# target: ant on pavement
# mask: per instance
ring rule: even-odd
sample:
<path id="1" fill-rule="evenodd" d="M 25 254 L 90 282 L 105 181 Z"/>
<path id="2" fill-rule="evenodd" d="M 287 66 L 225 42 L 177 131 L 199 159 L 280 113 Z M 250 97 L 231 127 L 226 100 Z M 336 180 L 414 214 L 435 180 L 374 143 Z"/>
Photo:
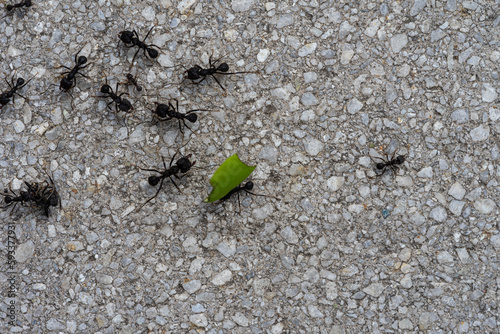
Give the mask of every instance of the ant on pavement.
<path id="1" fill-rule="evenodd" d="M 399 165 L 403 164 L 405 161 L 405 157 L 402 155 L 396 155 L 396 154 L 399 149 L 396 149 L 391 158 L 389 158 L 388 154 L 387 156 L 384 160 L 384 158 L 376 157 L 369 156 L 371 160 L 375 163 L 376 163 L 376 169 L 382 173 L 378 174 L 378 176 L 380 176 L 384 174 L 388 167 L 396 174 L 400 167 Z M 383 161 L 378 163 L 373 160 L 375 158 Z"/>
<path id="2" fill-rule="evenodd" d="M 249 181 L 244 184 L 243 183 L 237 186 L 228 192 L 225 196 L 220 199 L 220 201 L 225 201 L 229 199 L 233 194 L 237 194 L 238 195 L 238 199 L 239 209 L 241 212 L 241 206 L 239 196 L 240 192 L 244 191 L 245 192 L 249 194 L 257 196 L 268 197 L 276 199 L 280 199 L 278 198 L 273 196 L 258 194 L 256 194 L 250 191 L 251 190 L 253 189 L 254 185 L 253 181 Z"/>
<path id="3" fill-rule="evenodd" d="M 76 75 L 79 74 L 86 78 L 88 78 L 87 76 L 79 72 L 82 69 L 86 68 L 85 64 L 87 63 L 87 57 L 83 56 L 77 56 L 81 51 L 84 48 L 82 47 L 75 56 L 75 65 L 72 69 L 63 65 L 62 66 L 70 71 L 63 72 L 62 75 L 66 75 L 62 79 L 60 83 L 60 89 L 65 91 L 69 93 L 69 92 L 76 84 Z"/>
<path id="4" fill-rule="evenodd" d="M 135 77 L 130 73 L 128 73 L 127 76 L 127 85 L 133 85 L 135 86 L 137 91 L 142 91 L 143 88 L 138 83 Z"/>
<path id="5" fill-rule="evenodd" d="M 193 123 L 197 121 L 197 115 L 193 112 L 200 111 L 209 111 L 202 109 L 197 109 L 191 110 L 185 113 L 178 112 L 179 108 L 178 104 L 179 104 L 177 99 L 173 100 L 177 103 L 175 108 L 170 101 L 167 106 L 166 104 L 158 104 L 156 110 L 152 112 L 154 117 L 161 121 L 166 121 L 170 120 L 174 118 L 178 119 L 179 124 L 179 128 L 182 134 L 184 132 L 182 128 L 181 123 L 190 130 L 191 130 L 189 126 L 185 123 L 186 119 Z"/>
<path id="6" fill-rule="evenodd" d="M 4 196 L 6 205 L 0 208 L 6 208 L 12 205 L 16 206 L 18 203 L 25 204 L 23 203 L 33 202 L 44 210 L 46 216 L 48 217 L 50 206 L 56 206 L 61 204 L 61 200 L 54 183 L 49 174 L 50 184 L 48 181 L 40 182 L 31 182 L 33 183 L 24 182 L 28 188 L 28 191 L 20 191 L 20 196 L 16 195 L 13 190 L 9 187 L 9 190 L 5 189 L 1 195 Z"/>
<path id="7" fill-rule="evenodd" d="M 169 168 L 167 168 L 164 158 L 162 156 L 163 163 L 165 170 L 161 171 L 154 169 L 146 169 L 140 168 L 141 170 L 155 172 L 160 174 L 159 176 L 153 175 L 148 178 L 148 183 L 152 186 L 156 186 L 159 182 L 160 185 L 154 196 L 147 200 L 140 208 L 139 206 L 138 211 L 153 199 L 156 198 L 160 190 L 162 189 L 163 183 L 166 178 L 170 178 L 175 187 L 181 192 L 182 192 L 175 182 L 172 176 L 179 178 L 178 173 L 186 174 L 197 161 L 191 162 L 190 160 L 191 154 L 184 156 L 176 161 L 175 165 L 172 165 L 176 155 L 180 151 L 177 151 L 172 158 L 169 165 Z"/>
<path id="8" fill-rule="evenodd" d="M 9 185 L 9 189 L 4 189 L 4 192 L 0 195 L 4 196 L 4 200 L 6 204 L 6 205 L 0 208 L 4 209 L 7 208 L 12 205 L 13 205 L 13 210 L 17 205 L 19 203 L 23 204 L 32 200 L 32 196 L 31 196 L 30 192 L 24 191 L 20 191 L 20 195 L 19 196 L 15 194 L 15 193 Z"/>
<path id="9" fill-rule="evenodd" d="M 212 76 L 220 87 L 226 92 L 226 90 L 215 76 L 214 74 L 229 75 L 235 74 L 254 73 L 261 73 L 258 71 L 249 71 L 233 72 L 229 72 L 229 65 L 224 62 L 215 67 L 215 65 L 220 59 L 220 58 L 212 62 L 212 54 L 209 59 L 209 66 L 211 67 L 205 69 L 198 65 L 195 65 L 184 72 L 187 74 L 184 80 L 187 79 L 191 80 L 193 84 L 199 84 L 205 80 L 207 76 Z M 195 81 L 200 79 L 200 81 Z"/>
<path id="10" fill-rule="evenodd" d="M 132 105 L 130 101 L 124 98 L 122 98 L 123 95 L 127 95 L 129 94 L 125 92 L 118 95 L 118 93 L 117 95 L 119 83 L 117 81 L 116 86 L 116 94 L 113 90 L 108 84 L 106 78 L 106 84 L 105 84 L 101 87 L 100 92 L 105 95 L 99 97 L 105 98 L 109 97 L 113 99 L 112 100 L 107 106 L 109 107 L 112 103 L 115 103 L 116 113 L 119 110 L 124 112 L 128 112 L 132 109 L 133 109 Z"/>
<path id="11" fill-rule="evenodd" d="M 120 40 L 124 43 L 127 48 L 130 48 L 136 46 L 139 48 L 134 55 L 133 59 L 131 63 L 130 68 L 133 66 L 135 58 L 140 50 L 142 49 L 145 55 L 148 54 L 150 58 L 154 59 L 158 58 L 159 54 L 158 50 L 154 49 L 153 47 L 160 49 L 159 47 L 153 44 L 146 44 L 145 41 L 148 37 L 156 25 L 156 23 L 148 32 L 143 40 L 141 42 L 139 35 L 135 30 L 131 31 L 125 30 L 120 32 L 119 35 Z"/>
<path id="12" fill-rule="evenodd" d="M 11 100 L 15 98 L 15 95 L 22 96 L 20 97 L 27 99 L 23 96 L 16 92 L 21 89 L 29 83 L 36 75 L 32 77 L 32 78 L 27 81 L 26 81 L 21 77 L 18 78 L 14 84 L 14 77 L 12 77 L 11 82 L 10 84 L 5 78 L 5 80 L 9 86 L 10 90 L 4 92 L 0 94 L 0 110 L 4 105 L 8 104 Z"/>

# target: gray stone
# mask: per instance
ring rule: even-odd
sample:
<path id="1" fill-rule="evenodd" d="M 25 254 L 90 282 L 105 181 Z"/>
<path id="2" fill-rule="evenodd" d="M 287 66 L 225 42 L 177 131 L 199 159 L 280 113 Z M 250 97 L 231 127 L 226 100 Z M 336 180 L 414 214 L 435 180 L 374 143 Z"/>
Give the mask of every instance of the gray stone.
<path id="1" fill-rule="evenodd" d="M 308 305 L 308 311 L 311 317 L 312 316 L 314 318 L 323 318 L 324 316 L 324 314 L 314 305 Z"/>
<path id="2" fill-rule="evenodd" d="M 490 239 L 492 246 L 493 246 L 498 249 L 500 249 L 500 234 L 499 234 L 492 236 Z"/>
<path id="3" fill-rule="evenodd" d="M 334 176 L 327 180 L 327 185 L 328 189 L 332 192 L 334 192 L 338 190 L 343 186 L 344 182 L 344 177 L 338 176 L 340 177 Z"/>
<path id="4" fill-rule="evenodd" d="M 307 44 L 306 44 L 302 47 L 299 49 L 298 54 L 300 57 L 304 57 L 313 54 L 316 49 L 317 45 L 317 43 L 309 43 Z"/>
<path id="5" fill-rule="evenodd" d="M 53 318 L 52 318 L 48 320 L 46 325 L 48 330 L 53 331 L 61 331 L 66 329 L 66 327 L 64 324 Z"/>
<path id="6" fill-rule="evenodd" d="M 20 263 L 24 263 L 25 262 L 33 256 L 34 250 L 35 249 L 34 244 L 31 240 L 30 240 L 25 243 L 19 244 L 19 245 L 15 251 L 15 260 Z"/>
<path id="7" fill-rule="evenodd" d="M 406 34 L 400 34 L 393 36 L 390 41 L 392 50 L 394 53 L 398 53 L 406 46 L 408 42 L 408 38 Z M 425 1 L 427 0 L 422 0 Z"/>
<path id="8" fill-rule="evenodd" d="M 496 206 L 495 202 L 493 200 L 489 199 L 477 199 L 474 203 L 474 208 L 478 211 L 483 214 L 489 214 L 493 212 L 494 209 L 495 211 Z"/>
<path id="9" fill-rule="evenodd" d="M 465 202 L 463 201 L 452 200 L 449 206 L 449 210 L 456 216 L 460 216 L 462 212 L 464 205 L 465 207 Z"/>
<path id="10" fill-rule="evenodd" d="M 385 288 L 383 284 L 381 283 L 372 283 L 367 287 L 363 289 L 363 292 L 373 297 L 378 298 L 383 292 Z"/>
<path id="11" fill-rule="evenodd" d="M 410 10 L 410 15 L 413 16 L 417 15 L 421 11 L 424 9 L 427 3 L 427 0 L 414 0 L 414 2 L 412 7 Z"/>
<path id="12" fill-rule="evenodd" d="M 242 12 L 247 11 L 254 5 L 255 1 L 256 0 L 232 0 L 231 3 L 231 4 L 233 11 L 238 12 Z"/>
<path id="13" fill-rule="evenodd" d="M 413 286 L 411 276 L 410 274 L 406 274 L 401 280 L 400 283 L 402 287 L 406 289 L 410 289 Z"/>
<path id="14" fill-rule="evenodd" d="M 303 140 L 305 148 L 306 151 L 309 155 L 314 156 L 318 155 L 323 149 L 324 148 L 324 144 L 320 141 L 316 139 L 311 137 L 308 137 Z"/>
<path id="15" fill-rule="evenodd" d="M 215 285 L 218 286 L 224 285 L 232 279 L 232 273 L 231 271 L 226 269 L 218 274 L 216 274 L 213 278 L 211 282 Z"/>
<path id="16" fill-rule="evenodd" d="M 231 239 L 229 240 L 225 240 L 218 244 L 216 248 L 218 251 L 226 257 L 228 258 L 233 257 L 236 251 L 236 241 L 235 239 Z"/>
<path id="17" fill-rule="evenodd" d="M 188 294 L 192 294 L 200 289 L 202 285 L 200 280 L 189 280 L 191 281 L 183 282 L 182 285 L 183 287 Z"/>
<path id="18" fill-rule="evenodd" d="M 471 137 L 472 140 L 476 142 L 481 141 L 488 139 L 490 132 L 490 128 L 487 126 L 480 125 L 472 130 L 470 133 Z"/>
<path id="19" fill-rule="evenodd" d="M 439 319 L 438 315 L 434 312 L 425 312 L 420 315 L 419 320 L 419 329 L 422 330 L 430 329 L 432 327 L 433 323 L 437 322 Z"/>
<path id="20" fill-rule="evenodd" d="M 453 256 L 447 251 L 442 251 L 437 254 L 437 259 L 439 263 L 449 263 L 453 262 Z"/>
<path id="21" fill-rule="evenodd" d="M 349 101 L 347 105 L 347 109 L 348 113 L 353 114 L 355 114 L 360 111 L 363 107 L 363 103 L 362 103 L 358 100 L 355 98 L 353 98 L 353 99 Z"/>
<path id="22" fill-rule="evenodd" d="M 297 235 L 293 230 L 291 226 L 287 226 L 281 230 L 280 234 L 286 242 L 292 244 L 296 244 L 298 241 L 299 240 Z"/>
<path id="23" fill-rule="evenodd" d="M 430 218 L 431 218 L 439 222 L 443 222 L 445 221 L 447 217 L 447 213 L 445 208 L 441 206 L 439 206 L 430 211 Z"/>
<path id="24" fill-rule="evenodd" d="M 242 313 L 241 312 L 237 312 L 236 314 L 232 316 L 232 320 L 237 324 L 240 326 L 244 327 L 248 327 L 249 323 L 249 321 L 247 317 Z"/>
<path id="25" fill-rule="evenodd" d="M 316 105 L 319 103 L 315 96 L 310 92 L 306 92 L 302 95 L 301 99 L 301 103 L 307 107 L 311 106 Z"/>
<path id="26" fill-rule="evenodd" d="M 208 320 L 205 314 L 194 314 L 189 317 L 190 322 L 194 324 L 195 326 L 199 327 L 204 328 L 208 326 Z"/>
<path id="27" fill-rule="evenodd" d="M 417 173 L 417 176 L 423 178 L 432 178 L 433 174 L 433 172 L 432 167 L 425 167 Z"/>
<path id="28" fill-rule="evenodd" d="M 448 194 L 458 200 L 462 200 L 464 197 L 466 193 L 466 192 L 461 183 L 457 181 L 451 186 L 448 192 Z"/>
<path id="29" fill-rule="evenodd" d="M 469 121 L 469 112 L 466 110 L 462 109 L 458 109 L 454 111 L 453 111 L 450 116 L 452 120 L 460 124 L 463 123 L 465 123 Z"/>

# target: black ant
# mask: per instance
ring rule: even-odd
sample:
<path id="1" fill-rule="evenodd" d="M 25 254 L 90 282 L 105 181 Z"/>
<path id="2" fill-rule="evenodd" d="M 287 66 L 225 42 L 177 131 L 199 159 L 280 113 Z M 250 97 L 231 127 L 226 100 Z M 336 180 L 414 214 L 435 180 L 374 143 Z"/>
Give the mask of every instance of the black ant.
<path id="1" fill-rule="evenodd" d="M 32 197 L 30 192 L 24 191 L 20 191 L 20 195 L 19 196 L 15 194 L 15 193 L 9 185 L 9 189 L 4 189 L 4 192 L 0 195 L 4 196 L 4 200 L 6 204 L 6 205 L 0 208 L 4 209 L 7 208 L 12 205 L 14 205 L 13 210 L 18 203 L 24 204 L 32 200 Z"/>
<path id="2" fill-rule="evenodd" d="M 132 68 L 135 58 L 140 50 L 142 49 L 145 55 L 148 54 L 150 58 L 155 59 L 159 57 L 159 51 L 153 48 L 154 47 L 160 49 L 159 47 L 153 44 L 146 44 L 145 41 L 149 35 L 156 25 L 147 32 L 145 39 L 141 41 L 139 35 L 135 30 L 131 31 L 126 30 L 119 33 L 119 38 L 128 48 L 136 46 L 139 48 L 134 55 L 131 63 L 130 68 Z"/>
<path id="3" fill-rule="evenodd" d="M 45 214 L 48 218 L 49 214 L 49 210 L 51 206 L 61 205 L 61 200 L 54 183 L 52 179 L 49 174 L 50 183 L 46 181 L 39 183 L 34 182 L 30 184 L 26 183 L 28 186 L 28 191 L 30 194 L 31 200 L 44 209 Z"/>
<path id="4" fill-rule="evenodd" d="M 105 98 L 109 97 L 113 99 L 112 100 L 107 106 L 109 107 L 112 103 L 115 103 L 116 112 L 118 112 L 118 110 L 125 112 L 129 112 L 133 107 L 130 101 L 124 98 L 122 98 L 123 95 L 127 95 L 129 94 L 125 92 L 118 95 L 118 93 L 117 95 L 119 83 L 117 81 L 116 86 L 116 94 L 113 90 L 108 84 L 106 78 L 106 84 L 103 85 L 100 90 L 101 93 L 105 94 L 105 96 L 101 96 L 99 97 Z"/>
<path id="5" fill-rule="evenodd" d="M 189 126 L 185 123 L 186 119 L 193 123 L 197 121 L 197 115 L 193 112 L 200 111 L 209 111 L 202 109 L 197 109 L 191 110 L 185 113 L 178 112 L 179 108 L 177 99 L 173 100 L 177 103 L 175 108 L 170 101 L 168 105 L 164 104 L 158 104 L 156 110 L 152 112 L 154 117 L 161 121 L 166 121 L 170 120 L 174 118 L 178 119 L 180 132 L 184 133 L 182 128 L 181 123 L 190 130 L 191 130 Z"/>
<path id="6" fill-rule="evenodd" d="M 75 65 L 72 69 L 63 65 L 62 66 L 70 71 L 63 72 L 62 75 L 66 75 L 62 79 L 60 83 L 60 89 L 65 91 L 69 93 L 69 92 L 76 84 L 76 75 L 79 74 L 84 77 L 88 78 L 87 76 L 78 72 L 82 69 L 86 68 L 85 64 L 87 63 L 87 57 L 83 56 L 77 56 L 81 51 L 84 48 L 82 47 L 75 56 Z"/>
<path id="7" fill-rule="evenodd" d="M 398 150 L 397 148 L 396 150 L 393 154 L 391 159 L 390 157 L 390 160 L 388 155 L 384 160 L 384 158 L 376 157 L 369 156 L 374 163 L 376 163 L 376 168 L 377 170 L 382 171 L 379 175 L 380 176 L 384 174 L 388 166 L 395 174 L 396 174 L 400 167 L 399 165 L 403 164 L 405 161 L 405 157 L 402 155 L 395 156 Z M 377 164 L 373 159 L 375 158 L 381 160 L 383 161 L 378 163 Z"/>
<path id="8" fill-rule="evenodd" d="M 16 94 L 17 95 L 25 99 L 27 99 L 23 96 L 16 92 L 21 89 L 29 83 L 36 75 L 32 77 L 32 78 L 27 81 L 26 81 L 21 77 L 17 79 L 15 83 L 14 82 L 14 77 L 12 77 L 11 82 L 10 84 L 5 78 L 5 80 L 9 86 L 10 90 L 7 91 L 0 94 L 0 109 L 11 101 L 11 99 L 14 99 Z"/>
<path id="9" fill-rule="evenodd" d="M 187 74 L 184 80 L 189 78 L 195 84 L 199 84 L 204 81 L 207 76 L 212 76 L 218 84 L 225 92 L 226 90 L 221 84 L 214 74 L 229 75 L 235 74 L 254 73 L 261 73 L 258 71 L 249 71 L 233 72 L 229 72 L 229 65 L 226 63 L 221 63 L 216 68 L 215 64 L 220 60 L 220 58 L 212 63 L 212 54 L 209 59 L 209 68 L 205 69 L 198 65 L 195 65 L 184 72 Z M 200 78 L 201 80 L 196 82 L 195 80 L 199 80 Z"/>
<path id="10" fill-rule="evenodd" d="M 6 6 L 6 10 L 9 12 L 16 8 L 18 8 L 27 7 L 27 8 L 32 6 L 32 1 L 30 0 L 23 0 L 19 3 L 11 5 L 12 4 L 10 4 Z M 4 16 L 4 17 L 8 15 L 8 14 Z"/>
<path id="11" fill-rule="evenodd" d="M 228 192 L 225 196 L 220 199 L 220 201 L 225 201 L 229 199 L 232 195 L 236 193 L 238 196 L 239 211 L 241 211 L 241 206 L 239 197 L 239 193 L 243 191 L 249 194 L 257 196 L 268 197 L 276 199 L 280 199 L 278 198 L 273 196 L 258 194 L 256 194 L 250 191 L 251 190 L 253 189 L 254 185 L 253 181 L 249 181 L 244 184 L 243 183 L 237 186 Z"/>
<path id="12" fill-rule="evenodd" d="M 130 84 L 135 86 L 137 91 L 142 91 L 142 86 L 139 85 L 135 77 L 130 73 L 128 73 L 127 76 L 127 84 L 131 85 Z"/>
<path id="13" fill-rule="evenodd" d="M 172 176 L 179 177 L 177 174 L 180 173 L 184 174 L 188 172 L 191 168 L 191 167 L 195 165 L 196 161 L 192 162 L 188 159 L 191 157 L 191 154 L 184 156 L 176 161 L 175 165 L 172 165 L 176 155 L 180 151 L 177 151 L 172 158 L 169 165 L 169 168 L 167 168 L 164 158 L 162 156 L 163 163 L 165 170 L 161 171 L 154 169 L 146 169 L 140 168 L 141 170 L 155 172 L 160 174 L 159 176 L 153 175 L 148 178 L 148 183 L 152 186 L 156 186 L 159 182 L 160 185 L 154 196 L 145 202 L 138 210 L 139 210 L 143 207 L 153 199 L 157 197 L 158 194 L 162 187 L 164 181 L 168 176 L 173 183 L 176 188 L 181 192 L 182 192 L 175 182 Z"/>
<path id="14" fill-rule="evenodd" d="M 26 186 L 28 187 L 28 191 L 21 191 L 19 196 L 15 194 L 13 190 L 9 187 L 9 190 L 5 189 L 1 195 L 4 196 L 6 205 L 0 208 L 6 208 L 12 205 L 15 207 L 18 203 L 25 204 L 23 203 L 34 202 L 44 210 L 46 216 L 49 216 L 49 212 L 50 206 L 56 206 L 61 204 L 61 200 L 54 183 L 51 177 L 49 176 L 50 183 L 46 181 L 41 183 L 35 182 L 29 183 L 25 181 Z"/>

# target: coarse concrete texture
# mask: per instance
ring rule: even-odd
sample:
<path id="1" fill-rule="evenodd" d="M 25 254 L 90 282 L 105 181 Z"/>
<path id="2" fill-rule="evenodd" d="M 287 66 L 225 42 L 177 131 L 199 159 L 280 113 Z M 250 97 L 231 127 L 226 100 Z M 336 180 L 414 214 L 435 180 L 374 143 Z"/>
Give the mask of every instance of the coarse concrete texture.
<path id="1" fill-rule="evenodd" d="M 37 203 L 18 203 L 2 210 L 0 333 L 500 333 L 500 239 L 498 218 L 500 207 L 500 111 L 499 107 L 500 21 L 498 0 L 366 1 L 151 0 L 33 1 L 33 7 L 16 8 L 0 20 L 0 92 L 8 92 L 11 79 L 35 77 L 2 107 L 0 115 L 0 190 L 26 191 L 26 182 L 43 182 L 51 174 L 61 198 L 61 207 L 51 206 L 48 218 Z M 209 179 L 218 165 L 236 152 L 245 163 L 258 166 L 250 178 L 256 184 L 252 192 L 277 198 L 241 194 L 221 203 L 202 203 L 210 191 Z M 141 207 L 159 188 L 148 184 L 148 176 L 159 174 L 141 169 L 163 169 L 177 152 L 174 163 L 184 154 L 196 163 L 183 178 L 166 178 L 157 197 Z M 157 104 L 175 100 L 179 100 L 179 113 L 199 108 L 197 122 L 160 121 L 152 116 Z M 184 78 L 187 69 L 197 64 L 207 69 L 211 60 L 214 66 L 227 62 L 230 71 L 255 73 L 209 76 L 197 86 Z M 152 29 L 146 41 L 162 50 L 155 61 L 139 51 L 131 67 L 136 48 L 119 42 L 119 32 L 135 30 L 141 40 Z M 76 77 L 76 86 L 67 93 L 58 89 L 63 73 L 74 66 L 77 52 L 88 57 L 88 65 Z M 134 105 L 131 113 L 116 112 L 114 104 L 99 91 L 105 81 L 120 94 Z M 376 164 L 403 156 L 405 161 L 377 171 Z M 125 84 L 128 72 L 132 73 L 144 90 Z"/>

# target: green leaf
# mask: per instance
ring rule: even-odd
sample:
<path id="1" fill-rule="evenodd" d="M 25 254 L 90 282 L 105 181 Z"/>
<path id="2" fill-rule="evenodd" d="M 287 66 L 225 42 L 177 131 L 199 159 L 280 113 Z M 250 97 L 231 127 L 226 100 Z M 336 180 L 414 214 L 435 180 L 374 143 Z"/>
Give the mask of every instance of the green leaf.
<path id="1" fill-rule="evenodd" d="M 225 161 L 216 171 L 210 180 L 210 184 L 212 185 L 213 189 L 208 198 L 203 201 L 208 203 L 216 201 L 222 198 L 230 192 L 234 188 L 239 185 L 252 173 L 256 166 L 249 166 L 241 162 L 237 154 L 234 154 Z"/>

